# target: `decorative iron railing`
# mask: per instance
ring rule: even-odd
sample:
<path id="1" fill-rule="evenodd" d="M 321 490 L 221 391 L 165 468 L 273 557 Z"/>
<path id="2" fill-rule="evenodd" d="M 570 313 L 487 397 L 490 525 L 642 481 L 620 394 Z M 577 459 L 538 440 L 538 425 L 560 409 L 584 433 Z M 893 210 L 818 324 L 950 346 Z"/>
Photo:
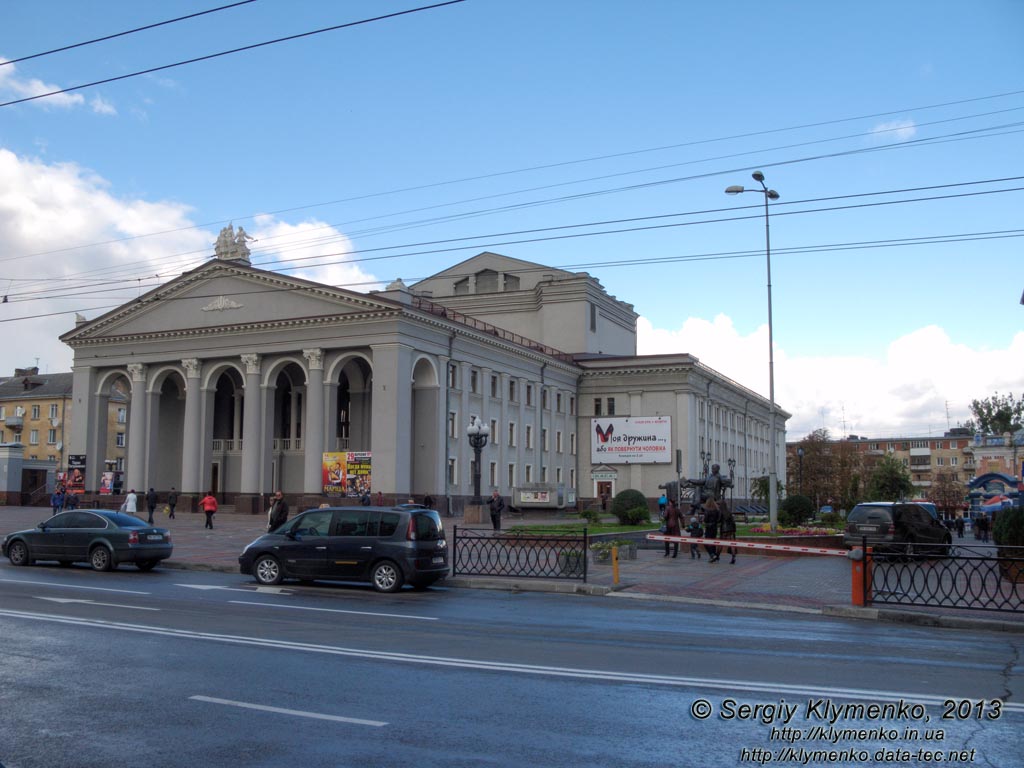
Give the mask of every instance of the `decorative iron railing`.
<path id="1" fill-rule="evenodd" d="M 454 527 L 452 537 L 452 576 L 466 575 L 552 579 L 587 580 L 588 535 L 585 528 L 580 535 L 532 536 Z"/>
<path id="2" fill-rule="evenodd" d="M 995 550 L 983 548 L 950 547 L 947 554 L 944 547 L 933 553 L 904 554 L 899 551 L 873 554 L 869 591 L 871 603 L 877 605 L 900 605 L 1008 612 L 1024 611 L 1024 559 L 994 556 Z"/>

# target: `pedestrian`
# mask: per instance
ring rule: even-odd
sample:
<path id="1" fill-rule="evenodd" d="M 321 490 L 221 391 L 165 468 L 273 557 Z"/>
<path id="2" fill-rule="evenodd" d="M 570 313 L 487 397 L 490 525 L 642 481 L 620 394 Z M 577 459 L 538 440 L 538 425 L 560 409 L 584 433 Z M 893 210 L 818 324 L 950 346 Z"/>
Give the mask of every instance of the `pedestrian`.
<path id="1" fill-rule="evenodd" d="M 169 519 L 175 519 L 175 509 L 178 496 L 174 486 L 172 486 L 168 495 L 167 503 Z"/>
<path id="2" fill-rule="evenodd" d="M 964 520 L 962 516 L 958 516 L 956 519 L 955 524 L 957 534 L 957 538 L 961 539 L 964 538 L 965 525 Z"/>
<path id="3" fill-rule="evenodd" d="M 720 519 L 720 515 L 717 504 L 713 499 L 708 499 L 704 505 L 704 525 L 706 538 L 718 538 Z M 717 546 L 709 544 L 705 544 L 705 549 L 709 557 L 709 563 L 713 563 L 717 562 L 719 558 L 719 554 Z"/>
<path id="4" fill-rule="evenodd" d="M 268 531 L 272 531 L 283 525 L 287 520 L 289 508 L 287 503 L 284 499 L 282 490 L 278 490 L 274 495 L 270 506 L 268 510 Z"/>
<path id="5" fill-rule="evenodd" d="M 983 543 L 988 543 L 989 539 L 989 521 L 986 514 L 981 514 L 978 519 L 977 524 L 980 540 Z"/>
<path id="6" fill-rule="evenodd" d="M 607 511 L 607 504 L 611 495 L 606 490 L 600 494 L 601 508 L 602 513 Z"/>
<path id="7" fill-rule="evenodd" d="M 148 522 L 151 526 L 154 522 L 154 515 L 158 501 L 158 496 L 153 487 L 151 487 L 145 495 L 148 512 Z"/>
<path id="8" fill-rule="evenodd" d="M 200 501 L 200 507 L 205 514 L 206 518 L 204 529 L 213 529 L 213 515 L 217 512 L 218 506 L 217 501 L 212 490 Z"/>
<path id="9" fill-rule="evenodd" d="M 137 505 L 138 503 L 138 498 L 135 489 L 130 489 L 130 491 L 127 495 L 124 502 L 122 511 L 131 514 L 137 513 L 138 509 Z"/>
<path id="10" fill-rule="evenodd" d="M 64 504 L 64 492 L 62 486 L 57 486 L 51 496 L 50 500 L 52 509 L 52 514 L 55 515 L 62 511 Z"/>
<path id="11" fill-rule="evenodd" d="M 665 517 L 667 508 L 668 500 L 666 494 L 663 492 L 658 500 L 658 505 L 659 515 L 662 519 Z"/>
<path id="12" fill-rule="evenodd" d="M 434 509 L 434 498 L 430 494 L 426 494 L 423 498 L 423 506 L 428 509 Z"/>
<path id="13" fill-rule="evenodd" d="M 364 490 L 362 495 L 360 498 L 360 504 L 363 506 L 371 506 L 372 502 L 370 495 L 368 491 Z"/>
<path id="14" fill-rule="evenodd" d="M 492 491 L 492 496 L 488 501 L 493 530 L 497 532 L 501 530 L 501 516 L 505 506 L 504 501 L 497 489 Z"/>
<path id="15" fill-rule="evenodd" d="M 731 509 L 725 502 L 720 502 L 720 538 L 735 540 L 737 529 L 735 519 Z M 729 546 L 726 551 L 731 555 L 730 564 L 735 564 L 736 560 L 737 548 Z"/>
<path id="16" fill-rule="evenodd" d="M 704 536 L 704 531 L 697 516 L 691 516 L 690 523 L 686 530 L 691 538 L 699 538 Z M 698 544 L 690 544 L 690 549 L 691 559 L 701 559 L 700 549 Z"/>
<path id="17" fill-rule="evenodd" d="M 669 536 L 681 536 L 680 518 L 678 509 L 674 501 L 670 501 L 667 506 L 667 510 L 665 514 L 665 534 Z M 673 548 L 672 557 L 677 558 L 679 547 L 679 541 L 674 542 L 664 541 L 665 548 L 664 556 L 668 558 L 671 544 Z"/>
<path id="18" fill-rule="evenodd" d="M 73 492 L 65 492 L 64 509 L 67 510 L 73 510 L 77 509 L 78 503 L 78 494 Z"/>
<path id="19" fill-rule="evenodd" d="M 377 506 L 384 506 L 384 498 L 383 493 L 379 490 L 378 489 L 377 496 Z"/>

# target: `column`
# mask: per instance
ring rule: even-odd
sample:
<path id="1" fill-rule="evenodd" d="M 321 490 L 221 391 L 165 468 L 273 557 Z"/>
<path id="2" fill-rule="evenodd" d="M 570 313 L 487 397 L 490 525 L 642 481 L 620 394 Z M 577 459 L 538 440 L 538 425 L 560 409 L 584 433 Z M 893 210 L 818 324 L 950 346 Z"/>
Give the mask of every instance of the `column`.
<path id="1" fill-rule="evenodd" d="M 90 491 L 98 490 L 106 456 L 106 448 L 99 436 L 106 434 L 106 422 L 108 397 L 96 393 L 97 381 L 96 369 L 86 366 L 75 366 L 73 370 L 73 387 L 72 392 L 73 412 L 77 418 L 72 419 L 70 433 L 66 433 L 65 441 L 67 445 L 65 455 L 86 455 L 85 488 Z M 63 428 L 67 431 L 67 420 Z"/>
<path id="2" fill-rule="evenodd" d="M 146 389 L 147 367 L 143 364 L 129 364 L 127 368 L 131 382 L 131 397 L 128 442 L 128 459 L 125 476 L 125 490 L 135 489 L 144 491 L 145 475 L 146 438 L 145 434 L 146 420 L 146 406 L 147 396 Z"/>
<path id="3" fill-rule="evenodd" d="M 261 356 L 257 354 L 242 354 L 241 359 L 245 369 L 245 397 L 243 413 L 243 441 L 240 492 L 244 494 L 259 494 L 261 434 L 262 421 L 261 417 L 260 384 Z"/>
<path id="4" fill-rule="evenodd" d="M 308 365 L 303 436 L 304 460 L 305 458 L 303 491 L 307 494 L 322 495 L 322 455 L 324 451 L 324 388 L 323 384 L 324 374 L 322 349 L 307 349 L 302 351 Z"/>
<path id="5" fill-rule="evenodd" d="M 411 443 L 410 435 L 412 391 L 412 348 L 402 344 L 370 345 L 373 352 L 372 417 L 373 484 L 387 494 L 406 495 L 410 493 Z"/>
<path id="6" fill-rule="evenodd" d="M 202 395 L 200 384 L 202 362 L 195 358 L 181 360 L 186 376 L 186 382 L 183 445 L 182 443 L 182 475 L 179 487 L 180 492 L 189 494 L 200 493 L 200 475 L 201 457 L 207 453 L 207 446 L 203 445 L 201 426 L 202 407 Z"/>

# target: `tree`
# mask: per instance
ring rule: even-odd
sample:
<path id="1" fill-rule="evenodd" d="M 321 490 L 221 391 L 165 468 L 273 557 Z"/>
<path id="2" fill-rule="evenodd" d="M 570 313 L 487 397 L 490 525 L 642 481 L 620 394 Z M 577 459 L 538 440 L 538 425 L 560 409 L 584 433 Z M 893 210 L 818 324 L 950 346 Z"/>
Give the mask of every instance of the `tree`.
<path id="1" fill-rule="evenodd" d="M 914 489 L 909 473 L 900 461 L 890 452 L 878 460 L 868 476 L 866 487 L 869 500 L 876 501 L 898 501 L 912 494 Z"/>
<path id="2" fill-rule="evenodd" d="M 1018 399 L 1011 393 L 1004 396 L 996 392 L 993 396 L 979 400 L 972 400 L 970 406 L 976 425 L 977 430 L 983 434 L 1001 435 L 1007 432 L 1015 432 L 1021 429 L 1024 422 L 1024 397 Z"/>
<path id="3" fill-rule="evenodd" d="M 967 494 L 966 486 L 956 479 L 956 473 L 951 470 L 940 470 L 936 474 L 929 490 L 929 497 L 944 514 L 948 517 L 952 517 L 961 506 Z"/>
<path id="4" fill-rule="evenodd" d="M 763 502 L 766 507 L 768 505 L 769 483 L 769 475 L 763 475 L 750 480 L 750 492 L 752 497 Z M 776 480 L 777 498 L 780 499 L 784 496 L 784 486 L 780 481 Z"/>

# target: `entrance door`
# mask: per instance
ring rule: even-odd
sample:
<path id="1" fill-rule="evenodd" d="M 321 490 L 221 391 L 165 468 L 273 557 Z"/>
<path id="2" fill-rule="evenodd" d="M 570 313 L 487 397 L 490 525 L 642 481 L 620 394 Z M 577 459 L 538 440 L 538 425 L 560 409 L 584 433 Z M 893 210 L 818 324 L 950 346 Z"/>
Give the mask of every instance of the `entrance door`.
<path id="1" fill-rule="evenodd" d="M 607 511 L 610 507 L 610 502 L 612 495 L 613 484 L 612 481 L 597 481 L 597 493 L 598 499 L 601 503 L 602 511 Z M 604 503 L 606 498 L 608 503 Z"/>
<path id="2" fill-rule="evenodd" d="M 220 490 L 219 483 L 219 474 L 220 466 L 219 462 L 213 462 L 211 470 L 211 490 L 214 496 L 218 495 Z"/>

